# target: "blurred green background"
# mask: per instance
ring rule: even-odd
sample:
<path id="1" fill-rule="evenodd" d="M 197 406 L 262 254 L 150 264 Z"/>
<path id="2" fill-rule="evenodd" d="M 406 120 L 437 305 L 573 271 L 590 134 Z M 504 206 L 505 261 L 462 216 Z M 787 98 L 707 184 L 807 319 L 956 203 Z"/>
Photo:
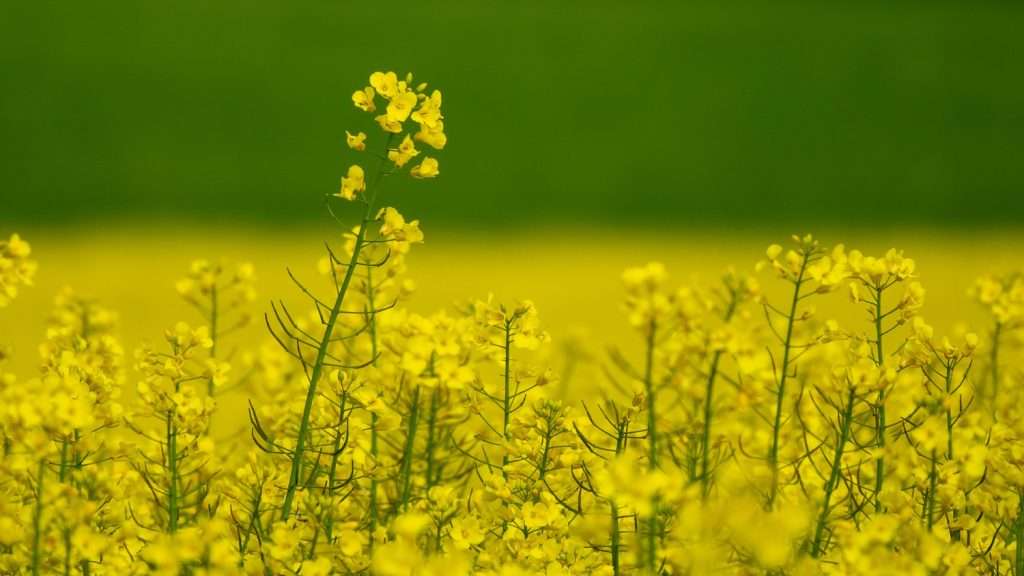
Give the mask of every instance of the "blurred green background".
<path id="1" fill-rule="evenodd" d="M 796 223 L 801 226 L 1014 226 L 1024 222 L 1024 32 L 1024 2 L 865 1 L 853 2 L 451 1 L 388 2 L 228 0 L 54 2 L 5 2 L 0 10 L 0 129 L 0 220 L 29 226 L 113 219 L 157 219 L 290 224 L 322 219 L 318 204 L 355 156 L 344 148 L 344 129 L 371 131 L 371 118 L 352 107 L 349 95 L 376 69 L 409 70 L 444 91 L 449 148 L 440 153 L 442 178 L 435 183 L 393 189 L 404 212 L 438 223 L 488 229 L 525 225 L 625 225 L 667 229 Z"/>

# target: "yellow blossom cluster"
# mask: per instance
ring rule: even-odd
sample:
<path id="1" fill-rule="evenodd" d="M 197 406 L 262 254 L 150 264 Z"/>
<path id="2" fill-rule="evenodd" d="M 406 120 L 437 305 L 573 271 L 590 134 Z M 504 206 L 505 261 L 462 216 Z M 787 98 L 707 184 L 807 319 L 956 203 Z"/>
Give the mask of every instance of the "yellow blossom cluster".
<path id="1" fill-rule="evenodd" d="M 31 260 L 31 246 L 17 234 L 12 234 L 8 240 L 0 240 L 0 307 L 6 306 L 17 296 L 19 287 L 23 285 L 31 285 L 37 266 L 35 261 Z"/>
<path id="2" fill-rule="evenodd" d="M 447 144 L 442 111 L 442 92 L 436 89 L 427 94 L 427 83 L 414 84 L 411 72 L 402 79 L 393 71 L 371 73 L 369 80 L 369 85 L 353 93 L 352 100 L 356 107 L 368 113 L 378 112 L 378 96 L 383 101 L 384 113 L 375 116 L 374 120 L 385 136 L 384 155 L 394 168 L 378 174 L 391 174 L 401 170 L 413 159 L 421 155 L 414 142 L 421 142 L 436 150 L 442 150 Z M 354 200 L 365 194 L 367 189 L 366 172 L 360 164 L 352 164 L 347 170 L 346 176 L 342 177 L 340 191 L 335 195 L 347 200 Z M 416 179 L 433 178 L 439 175 L 439 164 L 436 158 L 424 156 L 420 162 L 409 170 L 409 175 Z M 354 134 L 346 130 L 346 144 L 350 149 L 361 152 L 366 151 L 368 135 L 361 131 Z M 406 131 L 405 123 L 410 119 L 416 126 L 416 131 Z M 399 142 L 397 146 L 392 146 L 395 141 Z"/>

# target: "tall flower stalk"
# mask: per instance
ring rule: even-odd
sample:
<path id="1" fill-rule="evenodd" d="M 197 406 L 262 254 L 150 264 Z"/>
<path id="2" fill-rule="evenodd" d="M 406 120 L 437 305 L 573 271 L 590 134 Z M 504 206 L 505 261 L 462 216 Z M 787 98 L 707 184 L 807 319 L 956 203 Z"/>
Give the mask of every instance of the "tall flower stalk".
<path id="1" fill-rule="evenodd" d="M 330 351 L 339 342 L 335 334 L 341 315 L 358 314 L 374 317 L 388 307 L 356 311 L 345 308 L 357 268 L 379 266 L 391 256 L 389 251 L 380 263 L 361 261 L 365 248 L 370 245 L 420 241 L 422 237 L 414 226 L 406 230 L 404 220 L 391 208 L 377 211 L 381 186 L 385 177 L 399 173 L 411 159 L 419 155 L 414 139 L 437 149 L 443 148 L 447 141 L 443 128 L 440 90 L 427 94 L 425 83 L 413 88 L 411 74 L 401 81 L 394 72 L 375 72 L 370 77 L 370 85 L 354 93 L 352 99 L 357 108 L 371 113 L 377 110 L 377 95 L 385 101 L 386 111 L 373 118 L 386 136 L 371 180 L 367 183 L 364 169 L 358 164 L 351 165 L 342 179 L 340 189 L 334 196 L 346 201 L 356 201 L 363 205 L 362 215 L 347 248 L 347 258 L 339 259 L 334 250 L 328 247 L 329 263 L 335 283 L 334 294 L 325 302 L 289 273 L 302 292 L 312 300 L 320 319 L 322 332 L 318 335 L 311 334 L 298 325 L 282 303 L 274 306 L 275 328 L 267 317 L 268 328 L 286 351 L 301 362 L 308 377 L 302 413 L 297 424 L 292 447 L 283 448 L 290 458 L 290 470 L 280 509 L 280 518 L 285 521 L 292 515 L 296 494 L 307 481 L 303 477 L 311 431 L 311 418 L 321 379 L 326 369 L 352 369 L 372 365 L 374 358 L 355 364 L 347 363 Z M 421 163 L 408 171 L 409 175 L 418 179 L 435 177 L 439 173 L 437 160 L 425 156 Z M 366 150 L 366 133 L 347 134 L 347 146 L 358 153 Z M 410 119 L 418 126 L 418 133 L 405 133 L 405 122 Z M 370 237 L 370 227 L 383 218 L 377 237 Z M 336 218 L 328 197 L 328 211 Z M 342 268 L 340 281 L 335 271 L 336 267 Z M 401 141 L 396 148 L 391 146 L 396 140 Z M 263 442 L 274 443 L 267 436 Z"/>

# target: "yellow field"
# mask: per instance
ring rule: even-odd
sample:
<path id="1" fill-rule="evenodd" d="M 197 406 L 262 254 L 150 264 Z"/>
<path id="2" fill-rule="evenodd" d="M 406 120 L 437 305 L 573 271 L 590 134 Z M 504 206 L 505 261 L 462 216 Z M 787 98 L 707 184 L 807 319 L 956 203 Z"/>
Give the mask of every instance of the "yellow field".
<path id="1" fill-rule="evenodd" d="M 762 232 L 739 233 L 655 234 L 632 231 L 539 231 L 486 235 L 434 235 L 427 224 L 427 241 L 409 256 L 409 273 L 418 287 L 408 306 L 415 311 L 427 312 L 492 293 L 500 302 L 532 298 L 557 345 L 567 334 L 590 335 L 589 344 L 599 350 L 606 345 L 629 346 L 634 338 L 619 310 L 622 293 L 620 275 L 626 267 L 653 261 L 665 262 L 674 283 L 711 284 L 728 266 L 750 273 L 769 243 L 786 241 L 786 237 Z M 32 230 L 24 232 L 40 265 L 34 287 L 25 289 L 15 304 L 0 312 L 1 340 L 15 348 L 11 369 L 26 376 L 37 363 L 35 347 L 44 334 L 47 314 L 57 291 L 65 285 L 97 299 L 120 313 L 122 337 L 129 351 L 142 340 L 158 341 L 163 329 L 180 320 L 199 323 L 192 310 L 179 299 L 173 287 L 195 258 L 251 261 L 256 267 L 258 296 L 252 313 L 262 316 L 271 298 L 301 304 L 285 270 L 288 266 L 298 277 L 316 285 L 316 265 L 329 234 L 303 231 L 157 227 L 151 230 L 114 227 L 70 231 Z M 941 330 L 963 321 L 983 333 L 982 312 L 965 297 L 973 278 L 987 272 L 1003 272 L 1024 267 L 1024 232 L 943 232 L 924 231 L 862 231 L 841 234 L 819 233 L 825 243 L 840 242 L 874 255 L 894 247 L 915 259 L 927 293 L 923 316 Z M 843 320 L 858 313 L 842 292 L 829 297 L 832 307 L 820 312 Z M 235 342 L 242 347 L 267 337 L 262 322 L 254 322 Z M 777 283 L 764 281 L 767 290 Z"/>
<path id="2" fill-rule="evenodd" d="M 758 232 L 671 234 L 556 230 L 494 234 L 429 235 L 406 261 L 417 289 L 404 305 L 428 318 L 383 311 L 400 290 L 405 250 L 420 237 L 415 225 L 386 214 L 377 227 L 395 257 L 382 259 L 379 239 L 364 245 L 358 280 L 336 289 L 317 271 L 325 235 L 319 231 L 108 226 L 74 231 L 22 230 L 40 267 L 33 284 L 0 312 L 0 343 L 15 350 L 1 380 L 0 573 L 189 574 L 326 576 L 347 573 L 379 576 L 633 574 L 879 574 L 1024 574 L 1024 441 L 1019 363 L 1023 286 L 1018 276 L 987 280 L 975 303 L 967 292 L 979 275 L 1020 270 L 1024 233 L 826 232 L 819 242 Z M 249 293 L 247 272 L 190 270 L 195 259 L 254 264 L 258 295 L 245 331 L 213 339 L 178 290 L 201 306 L 227 313 Z M 66 297 L 56 327 L 46 332 L 53 299 L 66 285 L 117 312 L 128 372 L 102 313 Z M 294 312 L 276 330 L 285 351 L 272 346 L 261 316 L 278 297 Z M 312 305 L 288 279 L 287 268 L 330 303 L 327 322 L 305 314 Z M 30 270 L 25 244 L 13 240 L 0 247 L 6 271 Z M 728 267 L 749 274 L 764 257 L 772 262 L 752 280 L 740 274 L 718 284 Z M 459 302 L 471 303 L 456 314 L 432 314 Z M 726 297 L 715 301 L 702 291 L 725 286 Z M 567 349 L 584 356 L 568 369 Z M 922 308 L 917 278 L 927 289 Z"/>

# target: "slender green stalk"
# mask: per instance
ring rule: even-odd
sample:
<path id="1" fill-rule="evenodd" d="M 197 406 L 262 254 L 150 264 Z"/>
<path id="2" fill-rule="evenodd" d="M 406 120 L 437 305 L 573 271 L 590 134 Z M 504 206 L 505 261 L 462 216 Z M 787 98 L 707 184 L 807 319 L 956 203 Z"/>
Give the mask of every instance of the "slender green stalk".
<path id="1" fill-rule="evenodd" d="M 239 552 L 240 556 L 238 565 L 243 566 L 245 561 L 246 553 L 251 536 L 257 528 L 259 520 L 260 508 L 262 501 L 262 496 L 263 488 L 261 484 L 256 492 L 249 523 L 246 530 L 245 534 L 239 547 Z"/>
<path id="2" fill-rule="evenodd" d="M 999 395 L 999 388 L 1000 384 L 999 377 L 999 359 L 1001 334 L 1003 325 L 997 321 L 994 326 L 990 354 L 990 365 L 991 389 L 993 408 Z"/>
<path id="3" fill-rule="evenodd" d="M 41 459 L 38 467 L 36 481 L 36 500 L 33 515 L 33 538 L 31 556 L 31 572 L 33 576 L 38 576 L 40 573 L 42 530 L 43 490 L 43 485 L 45 469 L 45 460 Z"/>
<path id="4" fill-rule="evenodd" d="M 177 432 L 174 423 L 174 411 L 169 411 L 166 418 L 167 466 L 169 477 L 167 496 L 167 531 L 172 534 L 177 531 L 179 517 L 178 494 L 178 481 Z"/>
<path id="5" fill-rule="evenodd" d="M 376 476 L 376 471 L 375 469 L 371 477 L 369 499 L 369 513 L 370 517 L 369 532 L 369 548 L 372 553 L 374 545 L 374 536 L 379 521 L 378 498 L 378 482 Z M 370 450 L 374 465 L 376 467 L 379 454 L 378 437 L 377 427 L 378 423 L 378 418 L 376 414 L 371 414 L 371 446 Z"/>
<path id="6" fill-rule="evenodd" d="M 511 439 L 510 430 L 510 423 L 512 411 L 511 372 L 511 334 L 513 319 L 506 319 L 504 326 L 504 372 L 503 377 L 504 381 L 503 410 L 503 422 L 502 433 L 503 439 L 506 443 Z M 507 465 L 509 461 L 508 451 L 506 448 L 503 452 L 502 463 L 502 473 L 504 478 L 508 480 Z"/>
<path id="7" fill-rule="evenodd" d="M 369 302 L 369 332 L 371 340 L 371 352 L 374 366 L 375 365 L 378 354 L 378 340 L 374 300 L 374 291 L 372 277 L 372 267 L 367 267 L 367 295 Z M 378 500 L 378 482 L 375 469 L 370 479 L 369 502 L 369 513 L 370 517 L 368 547 L 372 556 L 375 539 L 374 535 L 379 521 Z M 376 413 L 371 413 L 370 433 L 371 441 L 370 453 L 375 467 L 379 453 L 378 440 L 378 417 Z"/>
<path id="8" fill-rule="evenodd" d="M 428 491 L 435 483 L 435 451 L 437 419 L 437 415 L 439 408 L 439 399 L 440 389 L 436 388 L 432 391 L 428 419 L 428 433 L 426 451 L 427 464 L 425 474 L 426 482 L 425 486 Z"/>
<path id="9" fill-rule="evenodd" d="M 334 491 L 334 481 L 337 469 L 337 465 L 340 455 L 342 432 L 342 427 L 345 421 L 345 414 L 347 399 L 347 394 L 342 392 L 339 402 L 339 417 L 336 429 L 337 433 L 334 439 L 331 461 L 327 478 L 324 488 L 324 494 L 329 495 Z M 325 525 L 325 535 L 326 541 L 329 545 L 333 540 L 333 529 L 334 517 L 333 513 L 329 512 Z M 314 543 L 311 547 L 310 557 L 312 557 L 312 552 L 315 548 L 315 538 Z"/>
<path id="10" fill-rule="evenodd" d="M 551 422 L 548 420 L 548 426 L 545 431 L 541 458 L 538 468 L 538 481 L 543 482 L 548 470 L 550 447 L 553 432 L 551 426 Z"/>
<path id="11" fill-rule="evenodd" d="M 620 576 L 620 565 L 621 533 L 619 523 L 619 508 L 613 499 L 610 503 L 611 527 L 611 543 L 610 550 L 613 572 L 613 576 Z M 628 432 L 628 420 L 622 421 L 617 429 L 616 445 L 615 456 L 620 456 L 624 449 L 626 436 Z"/>
<path id="12" fill-rule="evenodd" d="M 214 284 L 211 289 L 210 333 L 212 344 L 210 350 L 210 359 L 215 360 L 217 356 L 218 332 L 218 294 L 216 284 Z M 208 395 L 214 396 L 214 378 L 211 376 L 208 380 Z"/>
<path id="13" fill-rule="evenodd" d="M 853 407 L 855 398 L 854 389 L 850 388 L 843 411 L 840 417 L 839 428 L 839 434 L 837 438 L 829 477 L 824 488 L 824 500 L 819 515 L 811 549 L 811 556 L 817 559 L 822 551 L 823 538 L 827 528 L 828 518 L 831 511 L 831 498 L 837 485 L 841 471 L 842 463 L 842 457 L 848 437 L 851 424 Z"/>
<path id="14" fill-rule="evenodd" d="M 771 508 L 774 504 L 778 489 L 778 448 L 782 421 L 781 420 L 787 380 L 789 375 L 793 332 L 796 319 L 796 313 L 801 294 L 800 295 L 809 258 L 809 255 L 805 253 L 802 260 L 798 276 L 794 283 L 794 289 L 788 318 L 781 370 L 779 378 L 772 435 L 772 442 L 768 457 L 768 461 L 771 471 L 771 484 L 767 507 Z"/>
<path id="15" fill-rule="evenodd" d="M 952 461 L 954 457 L 954 442 L 953 435 L 955 420 L 952 412 L 952 408 L 947 408 L 946 413 L 947 441 L 947 451 L 946 455 L 947 461 Z M 946 377 L 945 382 L 947 399 L 953 392 L 953 379 L 955 371 L 955 363 L 949 361 L 946 366 Z M 960 528 L 950 528 L 951 539 L 954 541 L 960 541 Z M 959 511 L 955 509 L 950 512 L 955 520 L 959 515 Z"/>
<path id="16" fill-rule="evenodd" d="M 701 448 L 701 462 L 700 477 L 702 492 L 702 498 L 706 500 L 709 494 L 711 476 L 710 465 L 711 437 L 713 410 L 714 387 L 723 351 L 719 350 L 714 353 L 706 385 L 703 415 L 703 424 Z M 732 293 L 728 307 L 723 318 L 725 323 L 729 322 L 735 310 L 737 299 L 736 293 Z"/>
<path id="17" fill-rule="evenodd" d="M 952 411 L 952 408 L 947 407 L 946 412 L 947 442 L 947 450 L 946 457 L 948 461 L 952 461 L 954 456 L 953 428 L 955 423 Z M 945 390 L 947 399 L 952 393 L 954 370 L 954 365 L 950 362 L 946 364 Z"/>
<path id="18" fill-rule="evenodd" d="M 65 482 L 69 462 L 68 457 L 69 441 L 66 437 L 62 441 L 59 472 L 58 478 L 61 483 Z"/>
<path id="19" fill-rule="evenodd" d="M 414 390 L 409 419 L 407 436 L 403 454 L 401 477 L 401 494 L 397 510 L 400 512 L 406 510 L 408 504 L 410 499 L 412 468 L 412 462 L 414 454 L 414 448 L 419 416 L 419 405 L 420 387 L 417 385 Z"/>
<path id="20" fill-rule="evenodd" d="M 885 390 L 881 389 L 878 393 L 877 400 L 876 433 L 876 448 L 878 452 L 876 463 L 875 492 L 874 506 L 875 512 L 881 512 L 881 493 L 883 488 L 885 476 L 885 463 L 884 458 L 886 423 L 886 409 L 885 405 L 886 395 Z M 880 366 L 884 363 L 883 338 L 884 334 L 882 324 L 883 315 L 882 308 L 882 288 L 876 288 L 875 311 L 874 316 L 876 351 L 876 365 Z"/>
<path id="21" fill-rule="evenodd" d="M 937 461 L 938 457 L 936 452 L 933 448 L 931 455 L 931 465 L 929 475 L 929 486 L 928 493 L 925 500 L 926 522 L 926 526 L 929 532 L 932 530 L 934 523 L 934 512 L 938 474 L 937 469 Z"/>
<path id="22" fill-rule="evenodd" d="M 658 457 L 656 406 L 654 378 L 654 355 L 657 332 L 657 322 L 651 319 L 647 336 L 645 361 L 644 378 L 645 391 L 647 398 L 647 433 L 649 453 L 648 468 L 652 471 L 658 467 Z M 652 499 L 650 516 L 647 520 L 646 566 L 651 574 L 655 573 L 657 566 L 658 498 L 656 494 Z"/>
<path id="23" fill-rule="evenodd" d="M 65 553 L 64 556 L 64 572 L 65 576 L 71 574 L 71 556 L 72 552 L 71 537 L 71 531 L 69 527 L 64 527 L 62 535 Z M 68 454 L 69 442 L 67 438 L 63 438 L 62 443 L 58 478 L 60 483 L 64 482 L 66 477 L 68 466 Z"/>
<path id="24" fill-rule="evenodd" d="M 295 494 L 301 482 L 301 469 L 314 401 L 316 397 L 318 384 L 324 368 L 325 359 L 332 340 L 333 333 L 356 268 L 359 263 L 358 259 L 365 242 L 367 229 L 373 218 L 373 212 L 377 191 L 377 184 L 383 174 L 383 159 L 371 189 L 373 193 L 366 199 L 366 208 L 355 238 L 353 250 L 342 281 L 324 327 L 324 333 L 318 347 L 316 358 L 311 369 L 304 407 L 297 435 L 295 448 L 292 455 L 289 479 L 281 510 L 281 519 L 285 520 L 290 516 Z M 389 135 L 386 146 L 390 146 L 393 137 Z"/>
<path id="25" fill-rule="evenodd" d="M 1018 490 L 1018 512 L 1014 527 L 1016 540 L 1015 551 L 1014 570 L 1013 574 L 1016 576 L 1024 576 L 1024 491 Z"/>

